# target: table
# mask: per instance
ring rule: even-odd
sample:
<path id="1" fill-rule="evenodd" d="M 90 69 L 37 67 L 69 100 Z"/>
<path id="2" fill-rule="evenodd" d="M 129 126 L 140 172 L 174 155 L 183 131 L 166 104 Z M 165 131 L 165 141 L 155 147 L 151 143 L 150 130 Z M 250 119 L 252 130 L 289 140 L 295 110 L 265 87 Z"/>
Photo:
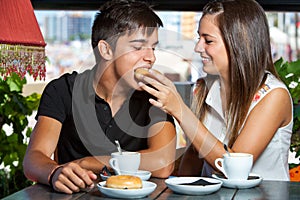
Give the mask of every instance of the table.
<path id="1" fill-rule="evenodd" d="M 191 200 L 200 199 L 219 200 L 217 199 L 227 200 L 236 199 L 234 200 L 245 199 L 270 199 L 275 200 L 300 199 L 300 182 L 276 181 L 268 181 L 264 180 L 259 186 L 253 188 L 247 189 L 231 189 L 222 187 L 220 190 L 212 194 L 200 196 L 192 196 L 177 194 L 168 189 L 164 182 L 166 180 L 155 178 L 151 178 L 150 181 L 155 182 L 157 186 L 156 190 L 150 195 L 144 199 L 148 200 L 153 199 L 180 199 Z M 4 200 L 52 200 L 89 200 L 112 199 L 102 195 L 96 187 L 91 191 L 87 193 L 83 192 L 78 193 L 71 195 L 63 194 L 55 192 L 48 186 L 40 184 L 35 184 L 35 185 L 28 187 L 9 196 L 3 199 Z"/>

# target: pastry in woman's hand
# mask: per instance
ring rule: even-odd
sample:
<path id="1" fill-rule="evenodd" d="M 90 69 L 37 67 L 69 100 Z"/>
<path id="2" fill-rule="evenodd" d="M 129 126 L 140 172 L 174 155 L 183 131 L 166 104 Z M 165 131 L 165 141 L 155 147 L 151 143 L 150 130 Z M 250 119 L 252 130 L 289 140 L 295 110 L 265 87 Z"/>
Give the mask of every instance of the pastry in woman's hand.
<path id="1" fill-rule="evenodd" d="M 148 68 L 137 68 L 134 73 L 136 78 L 139 79 L 143 78 L 141 77 L 143 76 L 147 76 L 153 78 L 155 78 L 152 73 L 150 73 Z M 162 74 L 162 73 L 155 69 L 151 69 L 153 72 L 154 70 L 154 73 Z"/>

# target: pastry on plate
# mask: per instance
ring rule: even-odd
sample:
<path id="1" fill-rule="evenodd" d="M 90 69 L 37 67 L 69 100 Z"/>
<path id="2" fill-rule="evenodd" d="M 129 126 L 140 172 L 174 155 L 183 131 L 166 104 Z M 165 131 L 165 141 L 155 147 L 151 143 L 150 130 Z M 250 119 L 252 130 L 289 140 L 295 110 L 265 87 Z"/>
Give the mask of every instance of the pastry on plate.
<path id="1" fill-rule="evenodd" d="M 107 177 L 106 183 L 106 187 L 110 188 L 121 189 L 141 189 L 142 187 L 142 182 L 141 178 L 137 177 L 138 176 L 128 175 L 114 175 L 116 176 L 112 176 L 108 178 Z"/>

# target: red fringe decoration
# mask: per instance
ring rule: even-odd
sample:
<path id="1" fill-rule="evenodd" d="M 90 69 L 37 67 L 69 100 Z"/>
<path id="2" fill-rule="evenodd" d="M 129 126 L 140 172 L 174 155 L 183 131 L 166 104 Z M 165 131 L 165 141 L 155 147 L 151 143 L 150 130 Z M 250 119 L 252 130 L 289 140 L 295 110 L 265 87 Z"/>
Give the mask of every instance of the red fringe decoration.
<path id="1" fill-rule="evenodd" d="M 27 72 L 35 78 L 33 79 L 45 79 L 46 70 L 45 67 L 45 48 L 46 44 L 44 40 L 34 13 L 30 0 L 1 0 L 0 3 L 0 72 L 2 76 L 7 77 L 14 71 L 22 77 L 24 77 Z"/>

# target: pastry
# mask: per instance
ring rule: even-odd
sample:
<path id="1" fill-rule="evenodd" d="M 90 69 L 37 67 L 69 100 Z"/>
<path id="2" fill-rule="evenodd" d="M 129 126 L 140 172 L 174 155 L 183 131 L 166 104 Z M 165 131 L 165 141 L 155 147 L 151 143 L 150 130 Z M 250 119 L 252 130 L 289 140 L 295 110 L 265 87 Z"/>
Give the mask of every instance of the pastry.
<path id="1" fill-rule="evenodd" d="M 139 177 L 131 175 L 117 175 L 109 177 L 106 181 L 106 187 L 110 188 L 121 189 L 138 189 L 142 188 L 142 181 Z"/>

